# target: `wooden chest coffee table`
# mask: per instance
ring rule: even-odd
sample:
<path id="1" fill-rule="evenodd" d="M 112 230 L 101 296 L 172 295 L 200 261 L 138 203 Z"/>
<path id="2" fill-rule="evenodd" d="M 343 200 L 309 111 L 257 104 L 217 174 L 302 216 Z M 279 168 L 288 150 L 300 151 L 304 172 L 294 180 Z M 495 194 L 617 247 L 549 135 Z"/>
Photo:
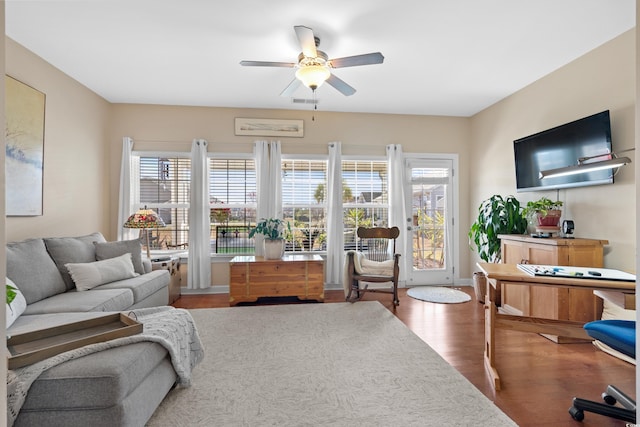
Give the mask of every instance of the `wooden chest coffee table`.
<path id="1" fill-rule="evenodd" d="M 302 300 L 311 300 L 324 301 L 324 261 L 320 255 L 285 255 L 282 259 L 268 260 L 261 257 L 249 256 L 235 256 L 230 263 L 230 306 L 243 302 L 253 302 L 262 297 L 297 297 Z"/>

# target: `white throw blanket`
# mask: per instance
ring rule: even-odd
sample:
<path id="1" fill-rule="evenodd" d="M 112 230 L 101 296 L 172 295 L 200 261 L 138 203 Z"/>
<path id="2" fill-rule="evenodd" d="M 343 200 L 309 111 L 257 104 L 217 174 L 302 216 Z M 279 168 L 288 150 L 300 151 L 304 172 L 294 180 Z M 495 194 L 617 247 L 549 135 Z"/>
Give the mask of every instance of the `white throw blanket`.
<path id="1" fill-rule="evenodd" d="M 351 285 L 348 281 L 348 261 L 350 252 L 354 254 L 354 266 L 355 270 L 358 274 L 362 274 L 384 276 L 393 276 L 395 260 L 393 259 L 382 261 L 373 261 L 366 258 L 362 252 L 354 251 L 347 251 L 345 254 L 345 259 L 343 273 L 343 283 L 345 294 L 345 296 L 348 295 L 349 289 Z"/>
<path id="2" fill-rule="evenodd" d="M 127 313 L 144 325 L 144 331 L 139 334 L 81 347 L 15 370 L 8 371 L 7 378 L 7 420 L 9 427 L 13 424 L 26 398 L 29 389 L 33 382 L 46 370 L 64 362 L 103 350 L 144 341 L 156 342 L 164 346 L 169 352 L 172 364 L 178 377 L 178 386 L 188 387 L 191 383 L 191 370 L 204 358 L 204 352 L 196 326 L 190 314 L 187 310 L 170 307 L 157 307 L 133 310 Z"/>

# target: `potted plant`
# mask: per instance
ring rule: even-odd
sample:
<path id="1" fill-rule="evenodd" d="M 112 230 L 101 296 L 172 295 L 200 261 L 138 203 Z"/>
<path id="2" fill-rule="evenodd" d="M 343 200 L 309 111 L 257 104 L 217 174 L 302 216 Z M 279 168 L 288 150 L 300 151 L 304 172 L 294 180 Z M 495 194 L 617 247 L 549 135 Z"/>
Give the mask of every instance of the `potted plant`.
<path id="1" fill-rule="evenodd" d="M 249 234 L 249 238 L 253 238 L 257 234 L 264 235 L 264 259 L 280 259 L 284 255 L 285 243 L 284 234 L 285 228 L 285 224 L 288 231 L 291 232 L 290 224 L 278 218 L 271 218 L 265 219 L 263 218 L 257 223 L 255 227 L 250 230 Z"/>
<path id="2" fill-rule="evenodd" d="M 486 262 L 499 262 L 501 258 L 499 234 L 522 234 L 526 232 L 527 226 L 527 222 L 526 218 L 523 214 L 520 203 L 515 197 L 511 196 L 504 198 L 499 195 L 495 195 L 490 198 L 483 201 L 478 209 L 478 215 L 475 221 L 470 228 L 468 235 L 472 249 L 473 249 L 475 244 L 475 249 L 482 260 Z"/>
<path id="3" fill-rule="evenodd" d="M 538 227 L 550 227 L 557 228 L 561 217 L 561 208 L 564 202 L 560 201 L 553 201 L 545 197 L 543 197 L 535 201 L 529 201 L 523 211 L 524 216 L 531 219 L 536 218 L 536 223 Z"/>
<path id="4" fill-rule="evenodd" d="M 468 232 L 470 247 L 476 250 L 480 258 L 486 262 L 501 262 L 501 244 L 498 234 L 524 234 L 527 229 L 527 219 L 522 213 L 520 202 L 514 196 L 503 197 L 499 195 L 495 195 L 482 202 L 478 209 L 478 216 Z M 478 302 L 483 302 L 486 291 L 486 278 L 480 271 L 474 274 L 474 288 Z"/>
<path id="5" fill-rule="evenodd" d="M 12 303 L 16 296 L 16 288 L 9 284 L 6 284 L 6 304 L 9 305 Z"/>

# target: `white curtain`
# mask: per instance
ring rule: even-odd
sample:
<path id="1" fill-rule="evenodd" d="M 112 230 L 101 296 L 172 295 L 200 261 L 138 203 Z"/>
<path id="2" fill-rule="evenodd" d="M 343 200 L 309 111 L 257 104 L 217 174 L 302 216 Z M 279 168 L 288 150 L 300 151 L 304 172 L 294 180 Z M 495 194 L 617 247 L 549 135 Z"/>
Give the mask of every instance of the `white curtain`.
<path id="1" fill-rule="evenodd" d="M 120 175 L 119 190 L 118 220 L 117 229 L 117 240 L 131 240 L 138 237 L 139 230 L 133 229 L 124 229 L 124 224 L 130 215 L 134 213 L 136 209 L 134 205 L 135 201 L 135 191 L 132 191 L 131 186 L 133 171 L 132 152 L 134 141 L 129 137 L 123 137 L 121 165 Z"/>
<path id="2" fill-rule="evenodd" d="M 396 252 L 401 254 L 400 271 L 400 278 L 405 277 L 407 265 L 403 260 L 406 260 L 405 251 L 407 239 L 408 228 L 407 217 L 404 194 L 405 174 L 404 157 L 401 145 L 396 144 L 386 146 L 389 175 L 389 226 L 397 226 L 400 230 L 400 234 L 397 240 Z"/>
<path id="3" fill-rule="evenodd" d="M 209 181 L 209 170 L 207 158 L 207 140 L 197 139 L 192 142 L 191 159 L 191 172 L 189 218 L 189 242 L 188 265 L 188 289 L 200 289 L 209 288 L 211 284 L 210 230 Z"/>
<path id="4" fill-rule="evenodd" d="M 257 220 L 269 218 L 282 218 L 282 189 L 281 166 L 281 145 L 279 141 L 256 141 L 255 148 L 257 183 Z M 263 256 L 262 236 L 256 234 L 256 256 Z"/>
<path id="5" fill-rule="evenodd" d="M 341 142 L 334 142 L 329 144 L 329 156 L 327 178 L 327 192 L 326 196 L 327 206 L 327 255 L 325 277 L 326 284 L 341 284 L 343 280 L 342 275 L 344 260 L 344 237 L 343 210 L 343 201 L 341 151 Z"/>

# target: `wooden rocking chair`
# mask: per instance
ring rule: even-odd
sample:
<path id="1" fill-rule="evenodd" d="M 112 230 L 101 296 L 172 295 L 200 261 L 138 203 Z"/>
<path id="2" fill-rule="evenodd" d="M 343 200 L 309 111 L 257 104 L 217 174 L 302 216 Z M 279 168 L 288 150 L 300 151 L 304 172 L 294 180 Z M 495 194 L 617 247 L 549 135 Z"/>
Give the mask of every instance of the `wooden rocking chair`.
<path id="1" fill-rule="evenodd" d="M 384 228 L 380 227 L 372 228 L 358 227 L 357 232 L 358 241 L 356 248 L 359 250 L 347 252 L 346 272 L 348 291 L 346 300 L 351 302 L 361 299 L 365 292 L 375 292 L 392 294 L 394 307 L 399 305 L 398 290 L 399 262 L 400 254 L 396 254 L 396 240 L 399 235 L 399 227 Z M 393 286 L 389 289 L 368 289 L 368 283 L 384 283 L 391 282 Z M 360 282 L 366 282 L 365 287 L 360 287 Z"/>

